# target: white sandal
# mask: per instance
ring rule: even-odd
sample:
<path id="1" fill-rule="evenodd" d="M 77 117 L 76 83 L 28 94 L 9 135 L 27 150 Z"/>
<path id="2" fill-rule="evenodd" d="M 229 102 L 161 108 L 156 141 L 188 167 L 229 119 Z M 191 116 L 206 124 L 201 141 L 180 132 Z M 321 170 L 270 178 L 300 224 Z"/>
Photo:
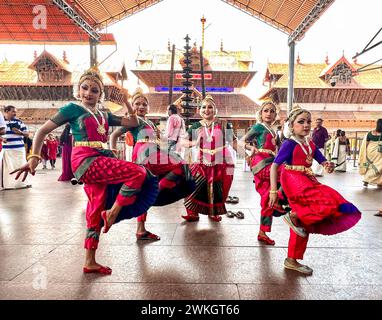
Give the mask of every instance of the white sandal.
<path id="1" fill-rule="evenodd" d="M 292 221 L 290 217 L 290 213 L 288 213 L 283 216 L 283 218 L 284 220 L 293 231 L 299 236 L 304 238 L 308 235 L 304 228 L 296 226 Z"/>
<path id="2" fill-rule="evenodd" d="M 287 270 L 288 269 L 294 270 L 306 275 L 312 275 L 313 271 L 313 269 L 305 265 L 300 264 L 298 265 L 293 264 L 288 261 L 288 259 L 285 259 L 284 262 L 284 266 Z"/>

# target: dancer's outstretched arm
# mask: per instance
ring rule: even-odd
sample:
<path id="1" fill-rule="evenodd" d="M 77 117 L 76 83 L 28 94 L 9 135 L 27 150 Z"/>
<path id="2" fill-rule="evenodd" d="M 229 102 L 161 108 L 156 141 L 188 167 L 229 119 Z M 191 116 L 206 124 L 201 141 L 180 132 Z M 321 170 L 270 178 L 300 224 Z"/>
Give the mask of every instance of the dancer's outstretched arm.
<path id="1" fill-rule="evenodd" d="M 32 150 L 32 154 L 27 158 L 29 158 L 27 163 L 21 167 L 11 172 L 10 174 L 13 174 L 17 172 L 15 179 L 18 179 L 23 172 L 24 174 L 22 180 L 24 182 L 28 174 L 28 173 L 35 174 L 35 170 L 38 165 L 39 161 L 41 158 L 40 154 L 43 143 L 47 134 L 59 127 L 57 124 L 50 120 L 48 120 L 43 126 L 38 129 L 33 140 Z"/>
<path id="2" fill-rule="evenodd" d="M 127 114 L 128 112 L 129 117 L 123 117 L 121 122 L 121 126 L 133 128 L 131 127 L 137 127 L 139 124 L 138 119 L 136 113 L 133 109 L 128 97 L 129 97 L 128 90 L 124 88 L 122 89 L 123 97 L 123 101 L 127 109 Z"/>

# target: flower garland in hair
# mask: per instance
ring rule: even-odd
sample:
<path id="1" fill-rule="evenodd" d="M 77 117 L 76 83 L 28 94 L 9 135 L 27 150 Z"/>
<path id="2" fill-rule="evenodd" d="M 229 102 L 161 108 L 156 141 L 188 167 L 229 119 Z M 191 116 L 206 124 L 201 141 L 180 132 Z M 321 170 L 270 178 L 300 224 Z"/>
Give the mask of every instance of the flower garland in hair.
<path id="1" fill-rule="evenodd" d="M 149 101 L 147 97 L 144 93 L 142 89 L 143 88 L 138 87 L 134 92 L 131 97 L 131 103 L 134 104 L 134 101 L 138 99 L 139 98 L 144 98 L 146 101 L 148 105 L 149 103 Z"/>

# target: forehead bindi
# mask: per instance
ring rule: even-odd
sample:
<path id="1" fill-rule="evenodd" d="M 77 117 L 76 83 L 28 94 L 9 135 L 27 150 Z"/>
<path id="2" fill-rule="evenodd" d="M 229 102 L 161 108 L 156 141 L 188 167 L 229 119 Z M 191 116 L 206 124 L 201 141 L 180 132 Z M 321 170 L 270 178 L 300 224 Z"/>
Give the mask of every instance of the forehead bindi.
<path id="1" fill-rule="evenodd" d="M 134 103 L 137 104 L 147 104 L 147 102 L 144 98 L 140 97 L 141 98 L 136 99 Z"/>
<path id="2" fill-rule="evenodd" d="M 297 115 L 296 121 L 298 121 L 302 120 L 307 121 L 311 120 L 311 118 L 310 114 L 304 113 L 302 114 L 298 116 Z"/>
<path id="3" fill-rule="evenodd" d="M 263 108 L 263 112 L 266 112 L 273 111 L 276 109 L 272 106 L 267 106 Z"/>
<path id="4" fill-rule="evenodd" d="M 89 89 L 93 89 L 94 88 L 99 89 L 99 87 L 97 83 L 93 81 L 89 80 L 85 80 L 82 84 L 81 87 L 85 86 L 86 87 Z"/>

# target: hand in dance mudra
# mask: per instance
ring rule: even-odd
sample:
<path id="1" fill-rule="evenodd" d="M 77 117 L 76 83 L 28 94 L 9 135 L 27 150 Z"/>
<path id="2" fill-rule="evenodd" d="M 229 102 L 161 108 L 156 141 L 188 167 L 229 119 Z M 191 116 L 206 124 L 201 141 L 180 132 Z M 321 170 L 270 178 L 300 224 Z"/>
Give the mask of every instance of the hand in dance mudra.
<path id="1" fill-rule="evenodd" d="M 328 162 L 326 162 L 323 164 L 325 169 L 328 173 L 332 173 L 334 170 L 335 164 L 332 162 L 326 161 Z"/>
<path id="2" fill-rule="evenodd" d="M 19 168 L 14 170 L 15 171 L 10 172 L 11 175 L 17 172 L 16 177 L 15 175 L 15 180 L 18 180 L 21 174 L 24 173 L 22 180 L 23 183 L 26 179 L 28 175 L 28 173 L 32 174 L 34 176 L 36 171 L 35 170 L 39 163 L 39 159 L 34 157 L 30 159 L 29 160 L 26 164 Z"/>

